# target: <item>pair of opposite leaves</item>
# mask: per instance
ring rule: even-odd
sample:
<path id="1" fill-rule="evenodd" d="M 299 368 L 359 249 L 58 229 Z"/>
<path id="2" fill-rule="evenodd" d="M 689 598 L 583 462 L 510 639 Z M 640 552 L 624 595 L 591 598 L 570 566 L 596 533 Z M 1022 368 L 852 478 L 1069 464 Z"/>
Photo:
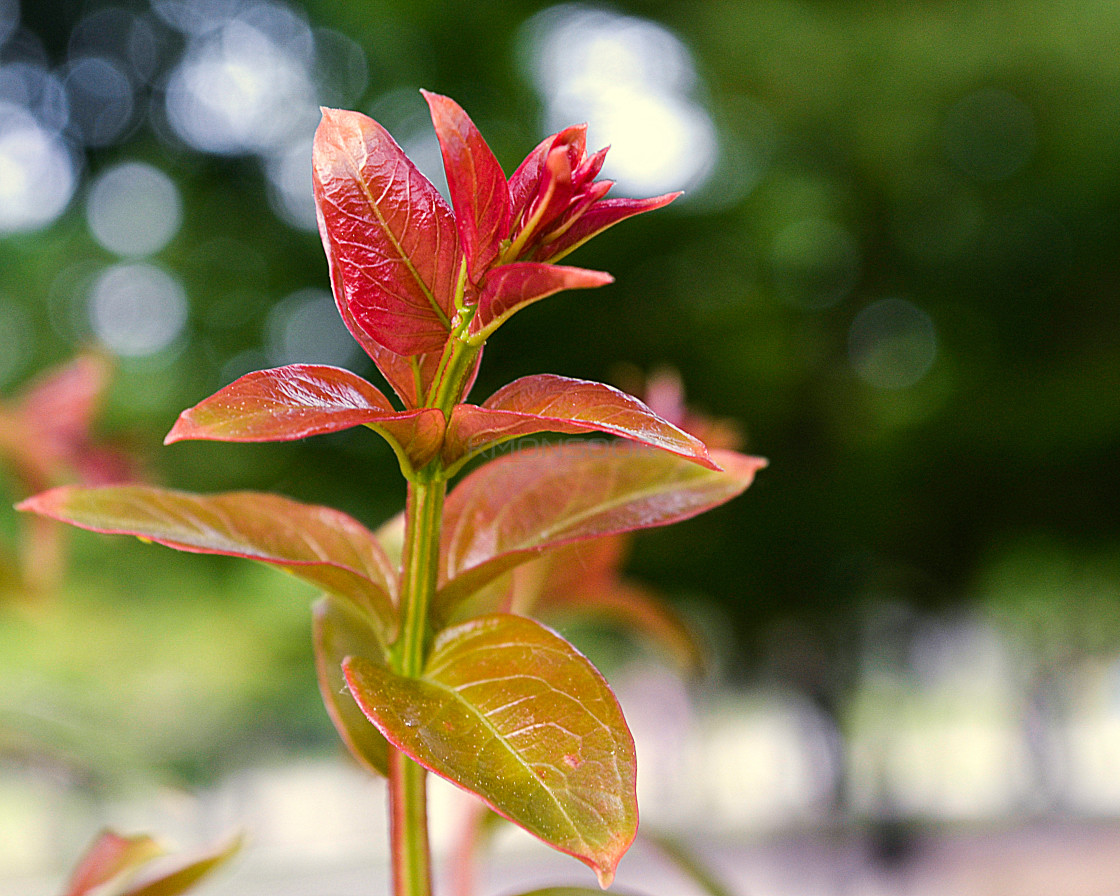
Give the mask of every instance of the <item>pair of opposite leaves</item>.
<path id="1" fill-rule="evenodd" d="M 452 492 L 445 507 L 438 587 L 431 610 L 436 637 L 420 679 L 392 674 L 386 659 L 396 632 L 398 572 L 372 533 L 346 515 L 271 495 L 240 493 L 205 497 L 141 486 L 47 492 L 20 506 L 97 531 L 127 533 L 184 550 L 244 556 L 288 569 L 333 594 L 317 610 L 316 650 L 324 682 L 339 677 L 342 656 L 347 685 L 365 717 L 325 689 L 328 709 L 351 748 L 376 769 L 385 746 L 364 721 L 367 716 L 384 738 L 431 770 L 463 786 L 551 845 L 589 863 L 605 886 L 636 831 L 633 745 L 617 703 L 599 673 L 565 641 L 535 622 L 500 612 L 456 620 L 467 599 L 521 562 L 581 540 L 675 522 L 722 503 L 745 489 L 764 462 L 730 452 L 714 452 L 631 397 L 604 385 L 543 374 L 514 381 L 477 407 L 457 399 L 451 407 L 424 407 L 455 340 L 478 353 L 487 337 L 514 311 L 560 289 L 605 284 L 609 276 L 553 263 L 610 224 L 672 200 L 606 200 L 607 182 L 595 182 L 604 153 L 586 158 L 583 128 L 570 128 L 541 143 L 508 182 L 468 117 L 448 98 L 426 94 L 444 154 L 454 214 L 379 125 L 356 113 L 326 111 L 315 144 L 315 194 L 336 300 L 343 319 L 406 406 L 398 411 L 378 389 L 350 372 L 316 365 L 298 365 L 247 375 L 183 414 L 166 440 L 197 438 L 252 442 L 294 439 L 364 424 L 390 440 L 407 476 L 433 462 L 448 477 L 474 454 L 526 433 L 603 431 L 639 443 L 625 452 L 588 444 L 504 456 L 468 475 Z M 469 372 L 455 398 L 464 398 L 474 374 Z"/>

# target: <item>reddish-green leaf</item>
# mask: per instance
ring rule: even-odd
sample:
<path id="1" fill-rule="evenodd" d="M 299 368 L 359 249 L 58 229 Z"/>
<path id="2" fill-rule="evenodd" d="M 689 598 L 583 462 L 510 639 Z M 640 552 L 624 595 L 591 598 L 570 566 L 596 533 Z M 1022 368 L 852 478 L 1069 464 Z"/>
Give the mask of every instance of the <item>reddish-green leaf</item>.
<path id="1" fill-rule="evenodd" d="M 510 222 L 510 200 L 505 176 L 495 156 L 472 121 L 455 101 L 447 97 L 421 90 L 428 104 L 442 154 L 450 196 L 454 209 L 462 247 L 468 261 L 468 273 L 472 282 L 477 282 L 483 273 L 497 257 L 501 247 L 501 241 L 509 236 Z"/>
<path id="2" fill-rule="evenodd" d="M 470 329 L 471 334 L 486 338 L 520 308 L 565 289 L 588 288 L 598 287 L 613 282 L 613 277 L 607 273 L 572 267 L 530 262 L 520 262 L 493 268 L 487 276 Z"/>
<path id="3" fill-rule="evenodd" d="M 605 432 L 668 451 L 714 468 L 706 447 L 701 441 L 660 417 L 638 399 L 604 384 L 554 375 L 545 374 L 520 378 L 500 389 L 480 406 L 460 405 L 453 410 L 443 448 L 444 462 L 450 464 L 462 457 L 477 453 L 519 436 L 545 431 L 563 433 Z"/>
<path id="4" fill-rule="evenodd" d="M 376 387 L 345 369 L 318 365 L 292 365 L 249 373 L 193 407 L 183 412 L 166 438 L 165 444 L 187 439 L 207 439 L 237 442 L 258 442 L 292 440 L 362 425 L 372 427 L 404 453 L 415 467 L 422 467 L 439 451 L 444 429 L 443 415 L 436 409 L 397 411 Z"/>
<path id="5" fill-rule="evenodd" d="M 36 434 L 36 450 L 53 455 L 68 454 L 88 440 L 94 417 L 108 387 L 112 369 L 109 360 L 100 354 L 86 353 L 75 358 L 65 365 L 48 371 L 32 382 L 25 390 L 17 405 L 26 419 L 37 421 L 39 430 Z"/>
<path id="6" fill-rule="evenodd" d="M 579 542 L 551 551 L 512 570 L 514 581 L 512 611 L 558 625 L 578 621 L 587 621 L 617 626 L 628 634 L 644 638 L 665 652 L 685 674 L 695 674 L 704 668 L 704 652 L 695 632 L 670 605 L 653 593 L 621 578 L 622 555 L 629 536 L 615 535 Z M 479 598 L 475 594 L 467 604 L 475 605 Z"/>
<path id="7" fill-rule="evenodd" d="M 549 887 L 522 894 L 518 896 L 602 896 L 601 891 L 580 887 L 565 887 Z M 623 894 L 615 892 L 614 896 L 625 896 Z"/>
<path id="8" fill-rule="evenodd" d="M 235 855 L 242 845 L 242 837 L 235 837 L 228 843 L 203 857 L 190 861 L 139 886 L 126 890 L 122 896 L 178 896 L 190 889 L 200 880 L 228 861 Z"/>
<path id="9" fill-rule="evenodd" d="M 379 634 L 388 641 L 396 618 L 393 603 L 396 575 L 374 535 L 354 519 L 334 509 L 299 503 L 271 493 L 241 492 L 205 496 L 146 486 L 114 486 L 90 489 L 63 487 L 44 492 L 21 503 L 17 509 L 38 513 L 91 531 L 132 535 L 184 551 L 245 557 L 287 569 L 293 574 L 365 607 L 381 627 Z"/>
<path id="10" fill-rule="evenodd" d="M 533 257 L 546 262 L 556 262 L 596 235 L 627 218 L 666 206 L 682 194 L 678 192 L 645 199 L 601 199 L 584 212 L 575 222 L 556 239 L 536 251 Z"/>
<path id="11" fill-rule="evenodd" d="M 379 344 L 402 356 L 441 350 L 449 333 L 459 256 L 456 226 L 452 212 L 434 186 L 419 172 L 388 133 L 377 123 L 360 113 L 325 109 L 313 145 L 313 182 L 321 236 L 331 270 L 335 297 L 345 318 Z"/>
<path id="12" fill-rule="evenodd" d="M 152 859 L 162 854 L 164 850 L 154 839 L 147 835 L 123 836 L 109 830 L 104 830 L 98 835 L 76 867 L 65 891 L 65 896 L 83 896 L 103 884 L 128 873 L 133 873 Z"/>
<path id="13" fill-rule="evenodd" d="M 347 689 L 342 667 L 343 660 L 349 656 L 359 656 L 375 663 L 385 663 L 385 651 L 369 619 L 350 604 L 326 594 L 316 602 L 313 608 L 313 641 L 320 692 L 325 706 L 336 729 L 350 752 L 359 763 L 382 775 L 387 775 L 387 742 L 365 716 Z"/>
<path id="14" fill-rule="evenodd" d="M 91 434 L 93 421 L 109 384 L 112 366 L 106 357 L 91 351 L 38 375 L 14 398 L 0 402 L 0 457 L 17 478 L 20 492 L 28 494 L 76 477 L 84 481 L 100 483 L 122 480 L 131 477 L 133 464 L 122 452 L 97 444 Z"/>
<path id="15" fill-rule="evenodd" d="M 148 835 L 123 836 L 109 830 L 100 833 L 80 862 L 72 875 L 64 896 L 85 896 L 94 892 L 101 892 L 104 885 L 115 882 L 116 886 L 113 891 L 125 896 L 179 896 L 216 868 L 230 859 L 241 846 L 240 837 L 199 858 L 178 864 L 173 869 L 143 883 L 127 886 L 127 882 L 155 858 L 163 854 L 165 850 Z"/>
<path id="16" fill-rule="evenodd" d="M 437 620 L 449 618 L 457 603 L 499 575 L 549 548 L 603 535 L 663 525 L 686 519 L 730 500 L 748 487 L 765 460 L 725 451 L 712 451 L 712 458 L 723 470 L 713 470 L 669 453 L 623 442 L 606 445 L 587 443 L 518 452 L 492 461 L 467 476 L 447 498 L 441 555 L 443 584 L 432 607 Z"/>
<path id="17" fill-rule="evenodd" d="M 439 634 L 420 679 L 405 678 L 364 659 L 352 658 L 345 663 L 347 682 L 365 713 L 392 744 L 428 769 L 479 796 L 495 810 L 555 848 L 579 858 L 595 870 L 603 887 L 610 883 L 617 863 L 637 833 L 634 744 L 617 702 L 603 678 L 583 656 L 557 635 L 529 619 L 508 615 L 494 615 L 476 619 Z"/>

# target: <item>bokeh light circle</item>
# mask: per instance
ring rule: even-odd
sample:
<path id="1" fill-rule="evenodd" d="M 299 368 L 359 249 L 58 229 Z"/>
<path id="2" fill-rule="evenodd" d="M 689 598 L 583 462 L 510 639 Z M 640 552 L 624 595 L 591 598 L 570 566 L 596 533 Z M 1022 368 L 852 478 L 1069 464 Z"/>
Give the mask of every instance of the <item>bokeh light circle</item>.
<path id="1" fill-rule="evenodd" d="M 141 256 L 158 252 L 175 236 L 182 222 L 182 205 L 178 189 L 169 176 L 153 166 L 138 162 L 126 162 L 109 169 L 98 176 L 90 191 L 87 207 L 87 221 L 94 237 L 103 247 L 119 255 Z"/>
<path id="2" fill-rule="evenodd" d="M 172 345 L 183 331 L 187 320 L 188 304 L 184 289 L 180 282 L 162 269 L 146 263 L 124 263 L 107 268 L 94 282 L 89 300 L 90 323 L 97 338 L 111 350 L 122 356 L 139 357 L 152 355 Z"/>
<path id="3" fill-rule="evenodd" d="M 97 147 L 111 145 L 125 135 L 136 120 L 136 106 L 132 82 L 119 63 L 102 56 L 76 58 L 67 64 L 64 81 L 70 100 L 70 127 L 77 138 L 87 145 Z"/>
<path id="4" fill-rule="evenodd" d="M 0 103 L 0 234 L 36 230 L 54 221 L 67 207 L 76 188 L 78 173 L 77 163 L 68 146 L 57 133 L 46 129 L 26 110 L 10 104 Z"/>
<path id="5" fill-rule="evenodd" d="M 521 34 L 521 54 L 524 66 L 544 100 L 546 125 L 552 131 L 579 122 L 588 122 L 589 144 L 594 148 L 611 145 L 603 175 L 618 182 L 620 192 L 646 195 L 700 186 L 713 169 L 719 153 L 717 132 L 710 115 L 694 97 L 699 79 L 690 52 L 675 34 L 657 22 L 575 4 L 560 4 L 530 19 Z"/>
<path id="6" fill-rule="evenodd" d="M 873 303 L 860 311 L 853 321 L 849 331 L 848 346 L 850 362 L 859 376 L 870 385 L 883 390 L 899 390 L 915 385 L 929 372 L 937 355 L 937 333 L 932 317 L 906 299 L 888 298 Z"/>
<path id="7" fill-rule="evenodd" d="M 329 291 L 315 287 L 293 292 L 271 309 L 266 324 L 266 353 L 270 364 L 277 366 L 298 363 L 325 364 L 344 367 L 354 362 L 360 355 L 358 345 L 344 325 Z"/>
<path id="8" fill-rule="evenodd" d="M 217 30 L 191 43 L 169 80 L 166 99 L 169 122 L 178 136 L 194 148 L 217 154 L 268 153 L 289 140 L 297 132 L 318 119 L 310 68 L 313 44 L 309 28 L 299 31 L 299 20 L 282 8 L 264 4 L 250 7 L 251 14 L 229 20 Z"/>

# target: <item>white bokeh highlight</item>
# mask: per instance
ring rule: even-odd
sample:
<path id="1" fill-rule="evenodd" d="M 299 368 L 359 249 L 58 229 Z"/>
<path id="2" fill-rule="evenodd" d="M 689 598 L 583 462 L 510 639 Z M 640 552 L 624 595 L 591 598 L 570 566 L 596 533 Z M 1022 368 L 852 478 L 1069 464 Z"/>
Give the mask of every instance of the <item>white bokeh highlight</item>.
<path id="1" fill-rule="evenodd" d="M 719 149 L 716 129 L 706 109 L 694 97 L 699 79 L 690 53 L 677 36 L 656 22 L 577 4 L 561 4 L 530 19 L 522 33 L 522 54 L 529 74 L 544 101 L 547 128 L 554 131 L 577 122 L 587 121 L 590 148 L 611 145 L 603 176 L 616 180 L 622 194 L 647 195 L 700 186 L 715 165 Z"/>
<path id="2" fill-rule="evenodd" d="M 77 186 L 78 168 L 75 158 L 60 135 L 42 125 L 22 107 L 0 103 L 0 235 L 37 230 L 53 222 L 67 208 Z"/>
<path id="3" fill-rule="evenodd" d="M 108 268 L 101 273 L 93 284 L 89 300 L 90 323 L 95 335 L 104 345 L 117 354 L 128 357 L 143 357 L 155 354 L 171 346 L 181 335 L 187 322 L 188 304 L 184 288 L 178 280 L 162 269 L 147 263 L 123 263 Z"/>
<path id="4" fill-rule="evenodd" d="M 179 230 L 182 220 L 182 202 L 177 188 L 169 176 L 153 166 L 137 162 L 125 162 L 105 171 L 93 182 L 87 205 L 87 221 L 94 238 L 107 250 L 123 256 L 143 256 L 156 253 L 166 246 Z"/>

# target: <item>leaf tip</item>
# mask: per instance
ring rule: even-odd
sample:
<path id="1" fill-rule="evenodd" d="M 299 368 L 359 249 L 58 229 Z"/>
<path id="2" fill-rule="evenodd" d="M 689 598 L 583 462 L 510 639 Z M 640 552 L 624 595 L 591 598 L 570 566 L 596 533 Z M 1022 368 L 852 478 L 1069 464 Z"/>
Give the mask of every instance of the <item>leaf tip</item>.
<path id="1" fill-rule="evenodd" d="M 13 505 L 15 510 L 21 512 L 37 512 L 36 496 L 32 496 Z"/>
<path id="2" fill-rule="evenodd" d="M 594 870 L 596 874 L 600 888 L 604 890 L 608 889 L 614 881 L 615 875 L 615 867 L 605 868 L 596 867 Z"/>
<path id="3" fill-rule="evenodd" d="M 189 436 L 184 415 L 180 415 L 171 429 L 163 439 L 163 445 L 166 446 L 182 440 L 188 439 Z"/>
<path id="4" fill-rule="evenodd" d="M 15 511 L 35 513 L 44 516 L 53 516 L 56 503 L 55 496 L 66 490 L 65 486 L 38 493 L 22 500 L 14 505 Z"/>

